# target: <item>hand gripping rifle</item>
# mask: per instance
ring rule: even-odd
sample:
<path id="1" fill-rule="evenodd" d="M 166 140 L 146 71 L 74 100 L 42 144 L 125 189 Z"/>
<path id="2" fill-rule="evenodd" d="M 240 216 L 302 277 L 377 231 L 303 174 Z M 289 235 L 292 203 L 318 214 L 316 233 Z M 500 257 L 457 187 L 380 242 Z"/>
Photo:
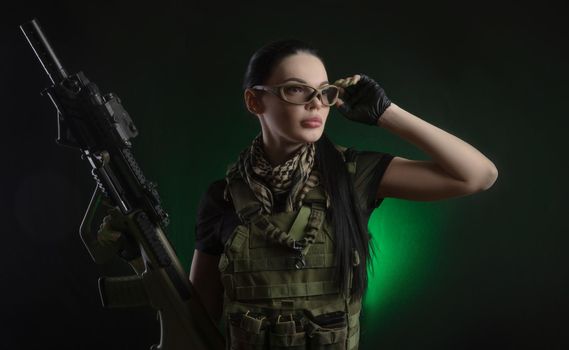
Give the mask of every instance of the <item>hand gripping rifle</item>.
<path id="1" fill-rule="evenodd" d="M 103 307 L 128 307 L 148 305 L 157 310 L 161 328 L 160 344 L 150 347 L 155 350 L 200 349 L 222 350 L 225 346 L 223 336 L 207 313 L 196 292 L 189 280 L 163 230 L 168 224 L 168 216 L 161 206 L 160 199 L 155 184 L 147 180 L 133 155 L 131 139 L 139 132 L 117 96 L 111 93 L 102 95 L 96 85 L 88 80 L 82 71 L 68 76 L 37 22 L 34 18 L 20 27 L 53 84 L 41 93 L 47 94 L 57 109 L 58 131 L 57 144 L 80 150 L 82 158 L 88 161 L 92 167 L 92 176 L 98 182 L 80 227 L 80 235 L 91 256 L 96 263 L 106 263 L 117 254 L 130 264 L 136 274 L 124 277 L 101 277 L 98 282 Z M 128 228 L 114 245 L 102 244 L 91 228 L 94 217 L 105 200 L 123 213 Z"/>

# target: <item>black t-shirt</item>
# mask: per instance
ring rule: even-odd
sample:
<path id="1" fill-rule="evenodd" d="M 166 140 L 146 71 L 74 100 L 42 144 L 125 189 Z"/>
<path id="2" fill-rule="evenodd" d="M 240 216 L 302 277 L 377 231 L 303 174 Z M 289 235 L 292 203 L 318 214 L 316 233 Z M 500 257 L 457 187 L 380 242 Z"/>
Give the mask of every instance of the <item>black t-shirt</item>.
<path id="1" fill-rule="evenodd" d="M 212 255 L 219 255 L 223 253 L 224 244 L 240 221 L 235 211 L 231 201 L 225 201 L 223 195 L 226 183 L 224 178 L 211 183 L 201 198 L 198 209 L 195 231 L 196 238 L 195 248 L 200 251 Z M 384 198 L 376 199 L 377 189 L 385 171 L 394 156 L 388 153 L 372 151 L 358 151 L 352 149 L 355 154 L 356 170 L 354 178 L 354 189 L 367 223 L 372 211 L 380 205 Z"/>

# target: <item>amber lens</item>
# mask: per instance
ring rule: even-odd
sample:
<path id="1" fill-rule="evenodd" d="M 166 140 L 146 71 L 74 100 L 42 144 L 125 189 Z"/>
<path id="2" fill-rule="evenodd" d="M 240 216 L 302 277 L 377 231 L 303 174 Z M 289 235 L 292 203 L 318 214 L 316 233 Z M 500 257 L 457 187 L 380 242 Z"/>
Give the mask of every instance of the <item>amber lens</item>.
<path id="1" fill-rule="evenodd" d="M 300 104 L 304 104 L 309 102 L 314 96 L 317 91 L 313 88 L 308 86 L 292 84 L 282 87 L 282 92 L 284 99 L 290 102 Z M 322 90 L 322 103 L 327 106 L 335 103 L 339 94 L 339 90 L 336 86 L 330 85 Z"/>
<path id="2" fill-rule="evenodd" d="M 293 103 L 297 103 L 301 104 L 309 101 L 315 91 L 313 88 L 307 86 L 291 84 L 283 87 L 282 89 L 285 100 Z"/>
<path id="3" fill-rule="evenodd" d="M 339 90 L 336 86 L 332 85 L 328 87 L 327 87 L 323 90 L 322 91 L 322 99 L 323 104 L 328 105 L 328 106 L 334 104 L 337 100 L 339 94 Z"/>

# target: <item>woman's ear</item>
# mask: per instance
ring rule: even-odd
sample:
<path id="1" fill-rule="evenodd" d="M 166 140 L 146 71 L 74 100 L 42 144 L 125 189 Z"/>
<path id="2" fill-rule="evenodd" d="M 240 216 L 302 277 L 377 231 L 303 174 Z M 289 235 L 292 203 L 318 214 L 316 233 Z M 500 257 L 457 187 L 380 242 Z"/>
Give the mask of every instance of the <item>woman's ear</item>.
<path id="1" fill-rule="evenodd" d="M 262 104 L 261 96 L 256 95 L 255 92 L 250 89 L 246 89 L 244 92 L 244 98 L 247 109 L 253 114 L 257 115 L 263 113 L 264 109 L 263 102 Z"/>

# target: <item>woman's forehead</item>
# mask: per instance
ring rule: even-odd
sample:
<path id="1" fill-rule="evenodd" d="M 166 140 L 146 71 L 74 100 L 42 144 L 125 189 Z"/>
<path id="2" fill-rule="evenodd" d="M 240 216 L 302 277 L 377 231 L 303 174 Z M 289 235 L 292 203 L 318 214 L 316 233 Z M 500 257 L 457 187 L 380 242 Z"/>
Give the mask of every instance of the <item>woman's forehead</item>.
<path id="1" fill-rule="evenodd" d="M 307 54 L 296 54 L 287 57 L 280 62 L 275 69 L 271 77 L 271 83 L 276 83 L 281 82 L 290 78 L 297 78 L 305 81 L 309 84 L 317 86 L 326 81 L 327 79 L 327 73 L 325 68 L 321 61 L 315 56 Z"/>

